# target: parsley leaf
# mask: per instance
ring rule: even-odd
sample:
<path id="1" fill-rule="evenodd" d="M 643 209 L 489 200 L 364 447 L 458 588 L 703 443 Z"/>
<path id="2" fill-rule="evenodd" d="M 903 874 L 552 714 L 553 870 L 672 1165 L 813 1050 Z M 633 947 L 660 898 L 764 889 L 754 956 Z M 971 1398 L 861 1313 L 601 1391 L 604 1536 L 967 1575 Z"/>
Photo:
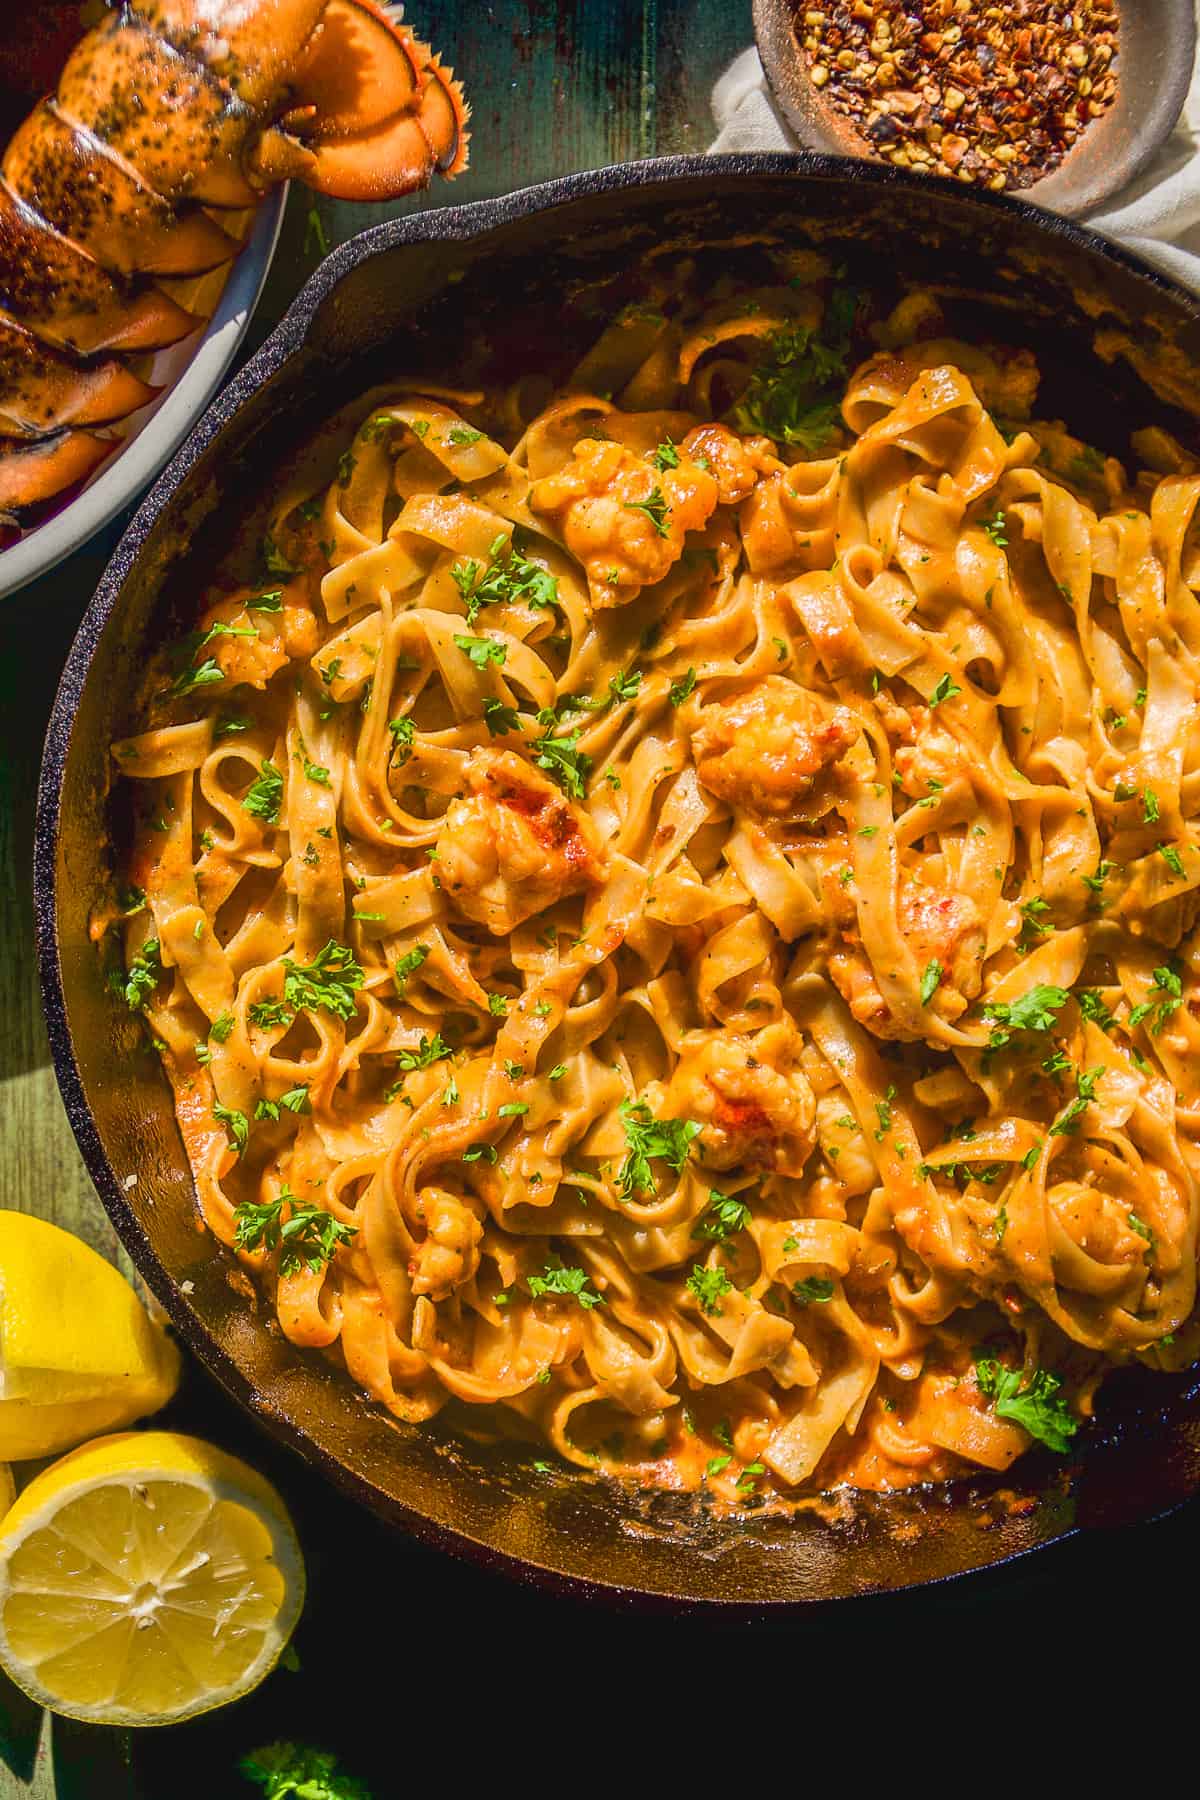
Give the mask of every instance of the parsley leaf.
<path id="1" fill-rule="evenodd" d="M 424 1068 L 451 1055 L 452 1050 L 438 1031 L 431 1039 L 422 1033 L 416 1049 L 403 1049 L 397 1053 L 396 1066 L 406 1072 Z"/>
<path id="2" fill-rule="evenodd" d="M 940 677 L 931 694 L 929 704 L 932 709 L 945 701 L 963 692 L 961 687 L 955 683 L 949 673 L 945 673 Z"/>
<path id="3" fill-rule="evenodd" d="M 284 1001 L 293 1010 L 313 1010 L 319 1007 L 344 1020 L 352 1018 L 356 1010 L 355 994 L 363 985 L 363 972 L 351 949 L 330 939 L 309 965 L 296 964 L 289 956 L 284 958 Z"/>
<path id="4" fill-rule="evenodd" d="M 430 946 L 423 943 L 419 943 L 398 959 L 393 970 L 393 980 L 398 995 L 403 995 L 409 977 L 419 971 L 431 953 Z"/>
<path id="5" fill-rule="evenodd" d="M 586 792 L 586 781 L 592 769 L 592 758 L 577 748 L 581 733 L 578 729 L 559 737 L 553 736 L 549 730 L 533 744 L 537 765 L 548 773 L 569 796 L 576 799 L 584 799 Z"/>
<path id="6" fill-rule="evenodd" d="M 129 964 L 123 989 L 123 994 L 127 1007 L 132 1011 L 141 1010 L 163 974 L 160 945 L 158 938 L 152 937 L 146 939 Z"/>
<path id="7" fill-rule="evenodd" d="M 920 986 L 920 999 L 923 1006 L 927 1006 L 933 997 L 942 979 L 943 971 L 941 963 L 936 959 L 932 959 L 927 965 L 922 976 Z"/>
<path id="8" fill-rule="evenodd" d="M 535 1299 L 545 1295 L 573 1298 L 587 1311 L 606 1303 L 604 1297 L 589 1286 L 590 1278 L 582 1267 L 566 1266 L 558 1255 L 551 1255 L 541 1275 L 531 1275 L 526 1279 L 530 1293 Z"/>
<path id="9" fill-rule="evenodd" d="M 1099 1079 L 1106 1071 L 1101 1065 L 1090 1072 L 1078 1071 L 1076 1078 L 1077 1093 L 1063 1113 L 1050 1128 L 1049 1136 L 1069 1135 L 1078 1129 L 1079 1119 L 1095 1096 L 1094 1090 Z"/>
<path id="10" fill-rule="evenodd" d="M 283 778 L 281 773 L 269 759 L 264 759 L 260 765 L 260 774 L 251 785 L 241 802 L 243 809 L 252 816 L 268 824 L 277 824 L 283 792 Z"/>
<path id="11" fill-rule="evenodd" d="M 1008 541 L 1006 534 L 1006 516 L 1003 510 L 998 508 L 993 518 L 981 522 L 982 528 L 993 543 L 999 547 L 1005 547 Z"/>
<path id="12" fill-rule="evenodd" d="M 689 667 L 685 675 L 677 681 L 671 684 L 669 691 L 669 702 L 674 707 L 680 707 L 694 691 L 696 684 L 696 673 L 694 667 Z"/>
<path id="13" fill-rule="evenodd" d="M 491 639 L 473 637 L 455 634 L 453 640 L 456 647 L 465 654 L 476 668 L 485 671 L 490 664 L 494 663 L 499 667 L 504 665 L 507 652 L 506 646 Z"/>
<path id="14" fill-rule="evenodd" d="M 667 519 L 671 509 L 658 486 L 655 486 L 647 498 L 641 501 L 623 503 L 624 510 L 638 510 L 644 513 L 660 537 L 666 537 L 670 534 Z"/>
<path id="15" fill-rule="evenodd" d="M 295 1274 L 305 1267 L 319 1273 L 342 1245 L 350 1242 L 357 1233 L 357 1227 L 344 1224 L 323 1208 L 301 1200 L 285 1185 L 274 1200 L 262 1202 L 243 1202 L 234 1207 L 235 1249 L 250 1251 L 261 1249 L 279 1252 L 279 1273 L 285 1276 Z M 281 1215 L 285 1204 L 290 1210 L 286 1221 Z"/>
<path id="16" fill-rule="evenodd" d="M 265 1790 L 263 1800 L 371 1800 L 368 1788 L 361 1782 L 338 1771 L 335 1756 L 292 1742 L 276 1742 L 257 1749 L 241 1761 L 240 1770 L 245 1777 Z"/>
<path id="17" fill-rule="evenodd" d="M 624 1199 L 632 1200 L 638 1192 L 654 1192 L 654 1181 L 651 1160 L 663 1160 L 675 1174 L 681 1173 L 692 1143 L 703 1128 L 696 1122 L 680 1119 L 655 1120 L 646 1102 L 621 1102 L 620 1112 L 628 1150 L 618 1177 L 618 1191 Z"/>
<path id="18" fill-rule="evenodd" d="M 515 709 L 494 697 L 488 697 L 483 700 L 483 718 L 490 736 L 506 735 L 520 729 L 520 719 Z"/>
<path id="19" fill-rule="evenodd" d="M 1008 1369 L 994 1357 L 984 1354 L 976 1356 L 976 1381 L 981 1393 L 992 1402 L 995 1414 L 1020 1426 L 1032 1437 L 1060 1454 L 1066 1454 L 1079 1423 L 1059 1395 L 1061 1378 L 1040 1368 L 1033 1372 L 1027 1385 L 1023 1386 L 1023 1371 Z"/>
<path id="20" fill-rule="evenodd" d="M 832 1279 L 821 1277 L 810 1277 L 793 1283 L 791 1291 L 798 1304 L 804 1306 L 814 1303 L 826 1303 L 833 1297 L 834 1285 Z"/>
<path id="21" fill-rule="evenodd" d="M 707 1315 L 719 1315 L 722 1311 L 721 1300 L 734 1286 L 724 1268 L 707 1268 L 697 1264 L 692 1267 L 686 1281 L 686 1288 L 697 1300 L 703 1313 Z"/>
<path id="22" fill-rule="evenodd" d="M 1069 999 L 1068 991 L 1060 987 L 1038 984 L 1012 1003 L 994 1002 L 984 1005 L 982 1012 L 984 1018 L 996 1022 L 989 1040 L 989 1049 L 996 1050 L 1007 1044 L 1017 1031 L 1047 1031 L 1052 1028 L 1057 1014 Z"/>
<path id="23" fill-rule="evenodd" d="M 738 1199 L 723 1194 L 718 1190 L 710 1188 L 708 1205 L 692 1227 L 691 1238 L 726 1243 L 733 1234 L 746 1228 L 751 1215 L 750 1208 Z"/>
<path id="24" fill-rule="evenodd" d="M 678 467 L 680 460 L 678 449 L 668 435 L 656 448 L 651 454 L 650 459 L 660 471 Z"/>
<path id="25" fill-rule="evenodd" d="M 844 386 L 857 303 L 853 291 L 843 288 L 833 291 L 818 332 L 806 326 L 782 327 L 767 340 L 763 355 L 732 411 L 733 422 L 743 432 L 763 434 L 778 443 L 797 445 L 815 455 L 826 449 L 837 431 L 839 416 L 836 403 Z"/>
<path id="26" fill-rule="evenodd" d="M 215 1119 L 226 1125 L 232 1146 L 237 1156 L 241 1156 L 247 1146 L 249 1133 L 249 1122 L 245 1114 L 238 1110 L 227 1108 L 219 1102 L 214 1102 L 212 1111 Z"/>
<path id="27" fill-rule="evenodd" d="M 483 605 L 523 603 L 533 608 L 549 608 L 558 605 L 558 579 L 524 556 L 512 545 L 505 551 L 505 541 L 502 535 L 493 542 L 486 567 L 473 560 L 453 565 L 451 575 L 467 608 L 467 623 L 473 625 Z"/>

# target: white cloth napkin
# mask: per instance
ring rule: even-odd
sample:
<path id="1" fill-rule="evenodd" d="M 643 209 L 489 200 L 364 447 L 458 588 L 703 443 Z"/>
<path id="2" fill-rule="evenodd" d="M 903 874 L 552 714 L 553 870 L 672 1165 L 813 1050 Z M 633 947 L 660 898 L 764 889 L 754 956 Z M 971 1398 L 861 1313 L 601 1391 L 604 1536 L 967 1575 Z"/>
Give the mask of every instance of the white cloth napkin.
<path id="1" fill-rule="evenodd" d="M 1087 226 L 1110 236 L 1189 287 L 1200 289 L 1200 58 L 1198 54 L 1188 98 L 1175 130 L 1146 170 L 1102 210 L 1087 217 Z M 739 55 L 715 84 L 711 105 L 719 133 L 709 148 L 712 153 L 789 150 L 801 147 L 772 102 L 757 50 L 752 47 Z"/>

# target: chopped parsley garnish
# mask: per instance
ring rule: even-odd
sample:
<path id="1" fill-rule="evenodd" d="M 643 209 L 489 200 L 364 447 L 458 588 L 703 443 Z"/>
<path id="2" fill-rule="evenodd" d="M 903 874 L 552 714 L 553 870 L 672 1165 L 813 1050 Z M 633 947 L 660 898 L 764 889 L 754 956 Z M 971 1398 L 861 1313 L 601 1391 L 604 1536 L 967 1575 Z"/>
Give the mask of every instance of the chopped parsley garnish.
<path id="1" fill-rule="evenodd" d="M 279 1251 L 279 1273 L 285 1276 L 296 1274 L 304 1267 L 318 1274 L 332 1258 L 340 1246 L 350 1242 L 357 1233 L 357 1227 L 344 1224 L 323 1208 L 302 1201 L 285 1186 L 274 1200 L 263 1202 L 242 1202 L 234 1208 L 235 1248 L 246 1251 L 260 1250 Z M 290 1211 L 286 1221 L 282 1215 L 285 1204 Z"/>
<path id="2" fill-rule="evenodd" d="M 145 940 L 129 964 L 122 990 L 127 1007 L 132 1011 L 141 1010 L 163 973 L 159 940 L 153 936 Z"/>
<path id="3" fill-rule="evenodd" d="M 815 1303 L 826 1303 L 832 1298 L 834 1291 L 834 1284 L 831 1279 L 822 1277 L 809 1277 L 793 1284 L 791 1290 L 793 1296 L 799 1305 L 804 1306 Z"/>
<path id="4" fill-rule="evenodd" d="M 514 708 L 493 697 L 488 697 L 483 700 L 483 718 L 490 736 L 506 735 L 520 729 L 519 716 Z"/>
<path id="5" fill-rule="evenodd" d="M 985 1004 L 982 1010 L 983 1017 L 995 1023 L 987 1046 L 991 1050 L 997 1050 L 1008 1044 L 1015 1032 L 1023 1031 L 1047 1031 L 1052 1028 L 1057 1014 L 1069 999 L 1068 991 L 1060 987 L 1038 984 L 1012 1003 L 996 1002 Z"/>
<path id="6" fill-rule="evenodd" d="M 259 550 L 261 559 L 268 573 L 279 575 L 294 575 L 300 572 L 297 566 L 289 562 L 279 549 L 272 535 L 267 532 L 260 541 Z"/>
<path id="7" fill-rule="evenodd" d="M 415 726 L 411 717 L 403 716 L 390 720 L 388 728 L 393 740 L 389 761 L 399 767 L 408 760 L 412 753 L 412 746 L 415 736 Z"/>
<path id="8" fill-rule="evenodd" d="M 1179 972 L 1165 964 L 1154 969 L 1152 974 L 1153 988 L 1158 991 L 1155 999 L 1140 1003 L 1131 1010 L 1129 1022 L 1131 1029 L 1149 1017 L 1150 1021 L 1148 1028 L 1152 1035 L 1159 1035 L 1182 1001 L 1182 982 Z"/>
<path id="9" fill-rule="evenodd" d="M 1163 843 L 1159 843 L 1157 847 L 1164 860 L 1175 875 L 1180 878 L 1184 877 L 1185 871 L 1181 855 L 1175 846 Z"/>
<path id="10" fill-rule="evenodd" d="M 659 487 L 655 485 L 647 499 L 640 501 L 623 503 L 625 510 L 640 510 L 651 523 L 659 536 L 664 538 L 669 535 L 668 516 L 671 510 Z"/>
<path id="11" fill-rule="evenodd" d="M 894 1084 L 890 1084 L 885 1090 L 883 1099 L 874 1103 L 878 1122 L 878 1127 L 874 1133 L 875 1142 L 882 1142 L 887 1133 L 893 1128 L 893 1117 L 891 1103 L 896 1096 L 897 1091 Z"/>
<path id="12" fill-rule="evenodd" d="M 304 759 L 304 773 L 307 779 L 315 784 L 327 787 L 331 786 L 331 776 L 329 768 Z"/>
<path id="13" fill-rule="evenodd" d="M 500 1017 L 506 1016 L 508 1008 L 508 1001 L 506 997 L 498 993 L 490 993 L 488 997 L 488 1009 L 493 1016 Z"/>
<path id="14" fill-rule="evenodd" d="M 850 289 L 840 288 L 831 293 L 819 331 L 803 326 L 781 327 L 766 342 L 763 355 L 731 413 L 734 424 L 743 432 L 764 434 L 777 443 L 795 444 L 815 455 L 828 448 L 840 422 L 836 403 L 844 387 L 858 297 Z"/>
<path id="15" fill-rule="evenodd" d="M 215 1119 L 226 1126 L 232 1146 L 237 1156 L 241 1156 L 247 1146 L 249 1133 L 249 1122 L 245 1114 L 238 1110 L 227 1108 L 219 1102 L 214 1102 L 212 1111 Z"/>
<path id="16" fill-rule="evenodd" d="M 698 1302 L 705 1315 L 716 1315 L 722 1312 L 721 1299 L 732 1290 L 733 1285 L 728 1274 L 723 1268 L 706 1268 L 696 1263 L 692 1268 L 686 1280 L 686 1288 Z"/>
<path id="17" fill-rule="evenodd" d="M 678 467 L 680 460 L 678 449 L 668 435 L 656 448 L 651 454 L 650 459 L 660 471 Z"/>
<path id="18" fill-rule="evenodd" d="M 398 995 L 403 995 L 408 979 L 422 967 L 430 954 L 430 946 L 423 943 L 419 943 L 398 959 L 393 970 L 393 980 Z"/>
<path id="19" fill-rule="evenodd" d="M 1154 791 L 1148 788 L 1143 791 L 1142 797 L 1143 803 L 1143 822 L 1149 824 L 1158 822 L 1160 815 L 1159 803 Z"/>
<path id="20" fill-rule="evenodd" d="M 751 1216 L 749 1207 L 735 1198 L 723 1194 L 718 1190 L 710 1188 L 708 1206 L 692 1227 L 691 1238 L 724 1243 L 735 1233 L 745 1229 Z"/>
<path id="21" fill-rule="evenodd" d="M 991 1402 L 995 1414 L 1020 1426 L 1032 1437 L 1060 1454 L 1066 1454 L 1079 1423 L 1060 1396 L 1061 1378 L 1040 1368 L 1033 1371 L 1027 1384 L 1023 1386 L 1023 1371 L 1008 1369 L 993 1356 L 977 1353 L 975 1366 L 977 1385 L 983 1396 Z"/>
<path id="22" fill-rule="evenodd" d="M 1116 866 L 1110 862 L 1102 860 L 1093 875 L 1081 877 L 1085 885 L 1098 895 L 1102 890 L 1105 882 Z"/>
<path id="23" fill-rule="evenodd" d="M 455 646 L 466 655 L 474 666 L 485 671 L 492 662 L 498 667 L 503 666 L 507 653 L 506 646 L 491 639 L 473 637 L 456 634 L 453 639 Z"/>
<path id="24" fill-rule="evenodd" d="M 1002 509 L 997 509 L 994 517 L 988 520 L 981 521 L 982 528 L 993 543 L 999 547 L 1005 547 L 1008 541 L 1006 534 L 1006 515 Z"/>
<path id="25" fill-rule="evenodd" d="M 283 775 L 268 758 L 260 763 L 260 774 L 251 785 L 241 803 L 246 812 L 267 824 L 277 824 L 283 792 Z"/>
<path id="26" fill-rule="evenodd" d="M 1098 990 L 1085 988 L 1076 991 L 1075 996 L 1083 1018 L 1096 1024 L 1099 1028 L 1107 1033 L 1113 1029 L 1116 1023 L 1115 1017 L 1105 1004 Z"/>
<path id="27" fill-rule="evenodd" d="M 674 707 L 681 706 L 693 692 L 696 685 L 696 673 L 694 667 L 690 667 L 684 676 L 670 685 L 669 694 L 670 704 Z"/>
<path id="28" fill-rule="evenodd" d="M 512 544 L 506 551 L 504 537 L 500 536 L 493 543 L 486 566 L 472 560 L 454 565 L 450 572 L 467 609 L 467 623 L 473 625 L 480 609 L 485 605 L 523 603 L 534 608 L 549 608 L 558 605 L 558 585 L 555 577 L 523 555 Z"/>
<path id="29" fill-rule="evenodd" d="M 549 730 L 533 744 L 537 765 L 548 773 L 569 796 L 576 799 L 584 799 L 586 792 L 586 781 L 592 769 L 592 758 L 577 748 L 581 733 L 578 729 L 559 737 L 553 736 Z"/>
<path id="30" fill-rule="evenodd" d="M 454 426 L 448 431 L 444 440 L 447 446 L 464 447 L 472 445 L 480 441 L 484 435 L 483 431 L 459 424 Z"/>
<path id="31" fill-rule="evenodd" d="M 945 673 L 940 677 L 931 694 L 929 703 L 931 707 L 936 707 L 943 702 L 961 693 L 961 687 L 955 683 L 949 673 Z"/>
<path id="32" fill-rule="evenodd" d="M 255 1119 L 277 1121 L 281 1107 L 295 1114 L 306 1114 L 312 1111 L 308 1087 L 303 1084 L 284 1092 L 276 1102 L 264 1098 L 258 1101 L 255 1110 Z"/>
<path id="33" fill-rule="evenodd" d="M 703 1129 L 699 1123 L 682 1119 L 655 1120 L 646 1102 L 621 1102 L 620 1112 L 628 1151 L 618 1176 L 618 1191 L 625 1200 L 633 1199 L 637 1193 L 654 1192 L 654 1181 L 651 1160 L 662 1160 L 676 1174 L 680 1173 L 688 1156 L 690 1145 Z"/>
<path id="34" fill-rule="evenodd" d="M 372 1800 L 364 1783 L 340 1771 L 334 1755 L 286 1740 L 262 1746 L 241 1760 L 239 1768 L 247 1780 L 265 1790 L 261 1800 Z"/>
<path id="35" fill-rule="evenodd" d="M 942 979 L 943 971 L 941 963 L 936 959 L 932 959 L 927 965 L 923 973 L 920 984 L 920 999 L 923 1006 L 927 1006 L 933 997 Z"/>
<path id="36" fill-rule="evenodd" d="M 231 1034 L 235 1023 L 234 1015 L 230 1012 L 224 1012 L 211 1022 L 208 1033 L 209 1037 L 220 1043 L 226 1042 Z"/>
<path id="37" fill-rule="evenodd" d="M 356 1009 L 355 994 L 363 985 L 363 971 L 350 948 L 330 939 L 309 965 L 299 965 L 289 957 L 284 958 L 284 1001 L 293 1011 L 323 1009 L 344 1020 L 352 1019 Z"/>
<path id="38" fill-rule="evenodd" d="M 642 679 L 641 671 L 632 670 L 611 677 L 608 684 L 610 701 L 617 704 L 636 698 L 640 690 Z"/>
<path id="39" fill-rule="evenodd" d="M 283 588 L 274 588 L 262 592 L 245 600 L 246 609 L 277 613 L 282 611 Z"/>
<path id="40" fill-rule="evenodd" d="M 540 1275 L 531 1275 L 526 1279 L 530 1292 L 534 1299 L 546 1295 L 575 1299 L 586 1311 L 605 1303 L 604 1296 L 594 1291 L 590 1285 L 590 1278 L 583 1268 L 564 1265 L 560 1257 L 552 1254 Z"/>
<path id="41" fill-rule="evenodd" d="M 214 659 L 210 658 L 198 665 L 192 662 L 172 683 L 170 691 L 172 696 L 178 698 L 187 696 L 201 687 L 222 682 L 226 679 L 224 671 Z"/>
<path id="42" fill-rule="evenodd" d="M 1078 1128 L 1080 1118 L 1095 1096 L 1095 1088 L 1099 1079 L 1105 1072 L 1105 1068 L 1101 1066 L 1087 1072 L 1079 1070 L 1076 1077 L 1076 1094 L 1062 1114 L 1050 1128 L 1049 1136 L 1059 1136 L 1073 1134 Z"/>
<path id="43" fill-rule="evenodd" d="M 439 1031 L 430 1039 L 427 1035 L 421 1034 L 416 1049 L 403 1049 L 397 1054 L 396 1066 L 406 1072 L 424 1068 L 452 1055 L 452 1049 L 443 1039 Z"/>

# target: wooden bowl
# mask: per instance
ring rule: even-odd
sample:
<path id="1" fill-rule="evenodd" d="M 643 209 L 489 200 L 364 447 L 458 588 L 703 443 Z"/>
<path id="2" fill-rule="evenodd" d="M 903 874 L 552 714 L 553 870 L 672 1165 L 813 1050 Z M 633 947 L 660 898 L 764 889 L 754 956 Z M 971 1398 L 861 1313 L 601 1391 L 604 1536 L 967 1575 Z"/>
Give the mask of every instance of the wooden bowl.
<path id="1" fill-rule="evenodd" d="M 1021 197 L 1073 218 L 1095 212 L 1139 174 L 1172 131 L 1184 104 L 1191 81 L 1197 30 L 1193 0 L 1124 0 L 1119 6 L 1118 88 L 1115 100 L 1103 115 L 1089 125 L 1053 172 L 1020 192 Z M 796 41 L 795 20 L 805 0 L 753 0 L 754 29 L 759 52 L 775 103 L 799 142 L 808 149 L 878 162 L 882 161 L 859 131 L 810 80 L 806 57 Z"/>

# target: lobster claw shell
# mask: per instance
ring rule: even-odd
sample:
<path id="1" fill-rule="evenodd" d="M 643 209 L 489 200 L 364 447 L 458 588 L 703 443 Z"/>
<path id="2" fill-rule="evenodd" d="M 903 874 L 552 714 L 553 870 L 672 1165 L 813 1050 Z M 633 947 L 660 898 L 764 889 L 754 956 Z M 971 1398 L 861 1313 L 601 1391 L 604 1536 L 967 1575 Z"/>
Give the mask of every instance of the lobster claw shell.
<path id="1" fill-rule="evenodd" d="M 312 160 L 302 177 L 314 190 L 343 200 L 383 200 L 426 185 L 436 171 L 451 177 L 466 167 L 469 110 L 459 84 L 432 51 L 368 0 L 330 0 L 292 80 L 293 105 L 315 107 L 311 128 L 298 127 Z"/>

